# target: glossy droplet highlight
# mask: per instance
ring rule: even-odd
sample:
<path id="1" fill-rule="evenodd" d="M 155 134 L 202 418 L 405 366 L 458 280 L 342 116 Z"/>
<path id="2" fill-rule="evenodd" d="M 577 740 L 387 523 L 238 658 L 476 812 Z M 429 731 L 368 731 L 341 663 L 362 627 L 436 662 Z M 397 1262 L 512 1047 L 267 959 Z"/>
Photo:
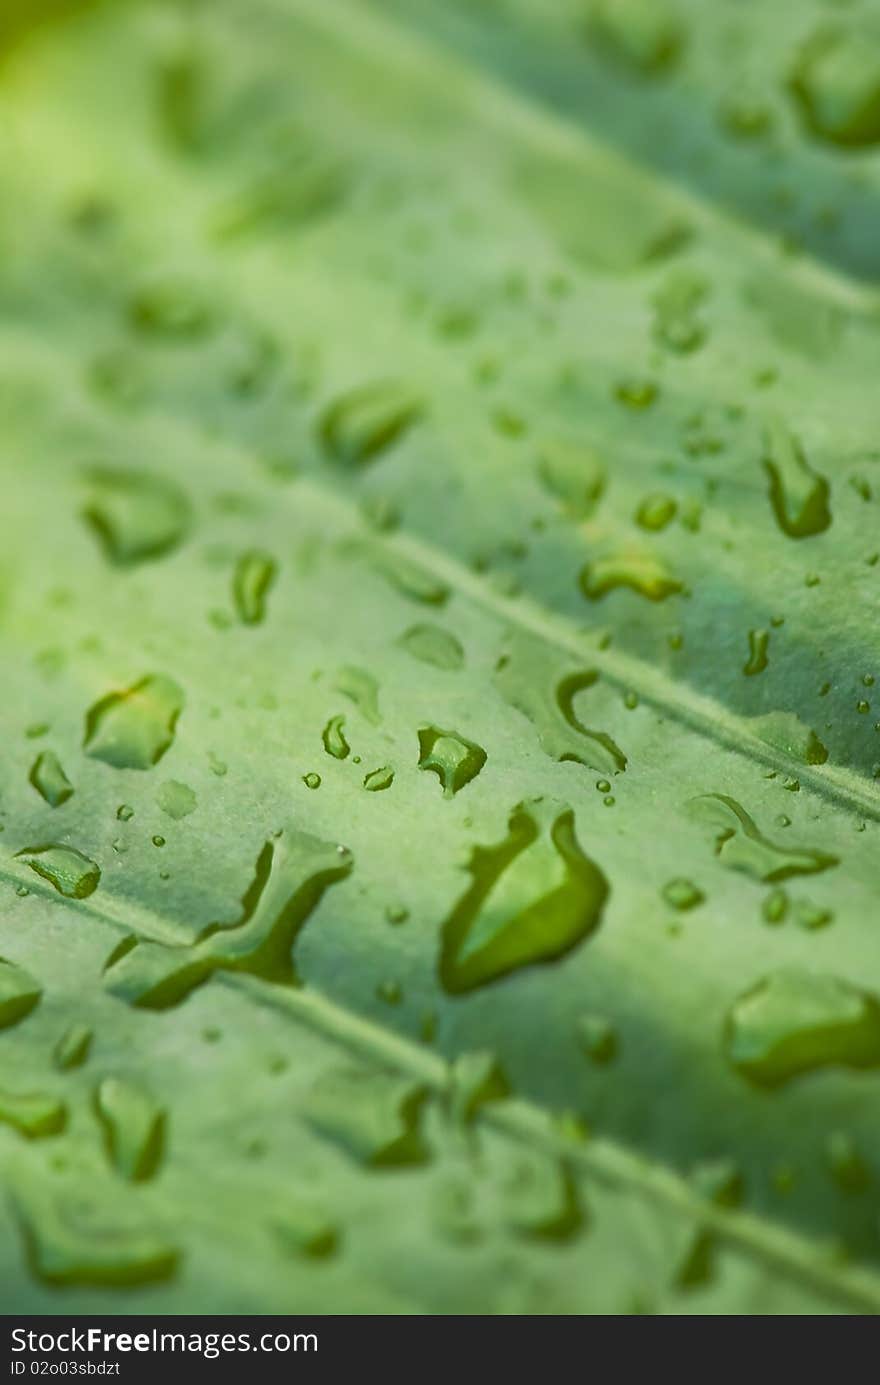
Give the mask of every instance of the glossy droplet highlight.
<path id="1" fill-rule="evenodd" d="M 149 675 L 126 690 L 112 693 L 95 703 L 87 714 L 84 747 L 88 755 L 116 768 L 146 770 L 158 762 L 172 744 L 178 719 L 184 707 L 184 692 L 173 679 L 165 675 Z"/>
<path id="2" fill-rule="evenodd" d="M 389 766 L 383 766 L 369 772 L 364 778 L 363 787 L 370 792 L 381 792 L 390 788 L 394 780 L 394 770 Z"/>
<path id="3" fill-rule="evenodd" d="M 659 602 L 682 591 L 683 585 L 658 556 L 646 551 L 630 550 L 596 560 L 583 568 L 579 579 L 582 592 L 589 600 L 597 601 L 619 588 L 628 588 L 651 601 Z"/>

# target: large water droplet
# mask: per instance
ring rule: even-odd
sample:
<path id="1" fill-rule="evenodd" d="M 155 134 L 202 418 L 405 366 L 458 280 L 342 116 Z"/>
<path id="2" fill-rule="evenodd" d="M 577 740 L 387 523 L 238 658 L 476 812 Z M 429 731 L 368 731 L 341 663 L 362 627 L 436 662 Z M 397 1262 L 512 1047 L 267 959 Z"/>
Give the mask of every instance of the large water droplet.
<path id="1" fill-rule="evenodd" d="M 100 541 L 106 557 L 114 564 L 125 567 L 164 556 L 180 544 L 188 532 L 191 516 L 189 502 L 180 487 L 166 478 L 142 471 L 95 466 L 86 473 L 92 494 L 82 514 Z"/>
<path id="2" fill-rule="evenodd" d="M 349 851 L 292 828 L 267 842 L 257 862 L 254 880 L 244 896 L 240 918 L 231 924 L 209 923 L 193 944 L 175 946 L 145 941 L 114 950 L 105 966 L 107 988 L 136 1006 L 161 1010 L 177 1004 L 216 971 L 245 972 L 279 984 L 297 984 L 291 953 L 295 938 L 313 912 L 326 889 L 349 874 L 353 863 Z"/>
<path id="3" fill-rule="evenodd" d="M 812 730 L 794 713 L 775 711 L 748 720 L 748 726 L 766 743 L 808 765 L 824 764 L 828 758 L 828 750 Z"/>
<path id="4" fill-rule="evenodd" d="M 473 881 L 444 922 L 439 971 L 441 982 L 447 991 L 457 995 L 494 981 L 524 966 L 552 962 L 569 952 L 597 928 L 608 894 L 608 883 L 599 867 L 582 852 L 575 835 L 574 815 L 570 808 L 538 802 L 518 806 L 510 816 L 508 836 L 495 846 L 474 846 L 467 868 Z"/>
<path id="5" fill-rule="evenodd" d="M 434 725 L 419 729 L 419 769 L 436 773 L 443 788 L 444 797 L 450 798 L 474 779 L 485 765 L 487 756 L 482 747 L 451 731 L 445 731 Z"/>
<path id="6" fill-rule="evenodd" d="M 59 844 L 48 844 L 43 846 L 28 847 L 16 853 L 34 872 L 51 883 L 60 894 L 70 898 L 83 899 L 91 895 L 97 887 L 101 878 L 101 871 L 97 864 L 74 848 Z"/>
<path id="7" fill-rule="evenodd" d="M 449 595 L 449 587 L 432 573 L 393 550 L 380 550 L 373 557 L 373 567 L 403 595 L 423 604 L 439 606 L 445 603 Z"/>
<path id="8" fill-rule="evenodd" d="M 795 876 L 819 873 L 838 864 L 838 858 L 821 851 L 805 848 L 783 846 L 772 842 L 761 833 L 753 819 L 737 801 L 725 795 L 707 794 L 692 800 L 689 806 L 694 817 L 716 828 L 716 853 L 723 864 L 760 882 L 776 883 Z"/>
<path id="9" fill-rule="evenodd" d="M 542 748 L 555 760 L 574 761 L 604 773 L 616 773 L 626 768 L 626 757 L 612 739 L 603 732 L 589 729 L 581 722 L 575 711 L 575 700 L 579 694 L 597 683 L 599 675 L 593 670 L 574 670 L 569 659 L 552 646 L 537 638 L 520 631 L 512 636 L 507 652 L 497 665 L 493 681 L 504 699 L 528 718 L 537 730 Z"/>
<path id="10" fill-rule="evenodd" d="M 110 694 L 95 703 L 87 714 L 84 747 L 89 755 L 116 768 L 146 770 L 159 761 L 173 742 L 176 724 L 184 705 L 184 694 L 179 685 L 167 675 L 148 675 L 128 689 Z"/>
<path id="11" fill-rule="evenodd" d="M 98 1183 L 90 1176 L 73 1190 L 60 1191 L 51 1187 L 44 1177 L 19 1172 L 13 1180 L 11 1192 L 13 1209 L 23 1231 L 32 1268 L 37 1277 L 50 1284 L 73 1285 L 135 1285 L 166 1279 L 175 1271 L 180 1252 L 166 1238 L 148 1227 L 114 1187 Z"/>
<path id="12" fill-rule="evenodd" d="M 762 1086 L 775 1087 L 797 1075 L 827 1066 L 862 1068 L 880 1066 L 880 1005 L 874 996 L 841 979 L 793 968 L 775 971 L 739 998 L 732 1008 L 725 1027 L 725 1044 L 730 1061 L 745 1077 Z"/>

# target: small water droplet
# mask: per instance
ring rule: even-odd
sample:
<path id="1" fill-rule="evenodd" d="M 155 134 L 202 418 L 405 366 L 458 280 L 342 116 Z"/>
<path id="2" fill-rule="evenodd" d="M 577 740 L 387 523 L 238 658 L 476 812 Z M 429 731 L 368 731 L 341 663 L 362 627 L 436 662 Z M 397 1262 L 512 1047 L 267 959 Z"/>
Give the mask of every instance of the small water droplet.
<path id="1" fill-rule="evenodd" d="M 319 788 L 321 784 L 321 776 L 315 772 L 310 772 L 303 776 L 303 782 L 309 790 L 315 790 Z"/>
<path id="2" fill-rule="evenodd" d="M 748 632 L 749 653 L 748 659 L 743 668 L 743 673 L 747 676 L 754 676 L 764 671 L 768 664 L 767 652 L 769 641 L 769 632 L 761 629 L 753 629 Z"/>
<path id="3" fill-rule="evenodd" d="M 350 752 L 350 747 L 345 737 L 343 730 L 345 719 L 343 715 L 334 715 L 327 723 L 322 734 L 322 740 L 325 751 L 334 758 L 338 760 L 344 760 Z"/>
<path id="4" fill-rule="evenodd" d="M 670 907 L 680 911 L 689 911 L 705 901 L 705 894 L 691 881 L 684 878 L 676 878 L 666 883 L 662 890 L 662 898 Z"/>
<path id="5" fill-rule="evenodd" d="M 464 665 L 464 650 L 454 635 L 436 625 L 430 624 L 420 624 L 411 627 L 401 636 L 398 643 L 419 661 L 444 671 L 459 671 Z"/>
<path id="6" fill-rule="evenodd" d="M 644 498 L 639 504 L 635 518 L 640 527 L 649 531 L 659 531 L 667 527 L 675 516 L 677 509 L 677 502 L 671 497 L 663 493 L 652 493 Z"/>
<path id="7" fill-rule="evenodd" d="M 194 791 L 187 785 L 178 781 L 171 780 L 164 783 L 160 788 L 157 794 L 157 803 L 161 810 L 174 820 L 180 820 L 190 815 L 196 809 L 197 801 Z"/>
<path id="8" fill-rule="evenodd" d="M 162 1157 L 164 1138 L 164 1113 L 147 1091 L 130 1080 L 110 1077 L 100 1083 L 95 1096 L 96 1110 L 104 1130 L 109 1156 L 118 1171 L 130 1181 L 145 1181 L 154 1175 Z"/>
<path id="9" fill-rule="evenodd" d="M 60 1038 L 54 1050 L 53 1057 L 55 1065 L 59 1070 L 64 1071 L 79 1067 L 86 1061 L 94 1034 L 89 1026 L 78 1023 L 71 1026 Z"/>
<path id="10" fill-rule="evenodd" d="M 348 467 L 359 467 L 373 461 L 407 433 L 424 412 L 424 402 L 421 396 L 406 384 L 390 381 L 356 388 L 341 396 L 328 407 L 320 420 L 319 431 L 324 448 L 332 459 Z"/>
<path id="11" fill-rule="evenodd" d="M 383 766 L 367 773 L 363 781 L 364 788 L 371 792 L 381 792 L 391 787 L 394 779 L 394 770 L 389 766 Z"/>
<path id="12" fill-rule="evenodd" d="M 618 1040 L 616 1031 L 612 1023 L 605 1017 L 591 1014 L 579 1017 L 577 1024 L 577 1036 L 580 1046 L 593 1062 L 603 1064 L 610 1062 L 616 1055 L 618 1050 Z"/>
<path id="13" fill-rule="evenodd" d="M 792 539 L 811 537 L 826 530 L 832 522 L 828 505 L 829 491 L 828 481 L 811 469 L 797 440 L 781 424 L 775 424 L 767 430 L 764 452 L 764 466 L 770 481 L 769 494 L 773 512 L 782 532 Z"/>

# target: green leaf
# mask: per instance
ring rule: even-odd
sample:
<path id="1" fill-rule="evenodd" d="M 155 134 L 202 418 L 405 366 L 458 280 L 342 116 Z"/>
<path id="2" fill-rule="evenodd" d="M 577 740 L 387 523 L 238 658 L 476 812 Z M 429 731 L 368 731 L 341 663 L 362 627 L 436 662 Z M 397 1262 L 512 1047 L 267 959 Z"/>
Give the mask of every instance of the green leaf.
<path id="1" fill-rule="evenodd" d="M 876 395 L 880 45 L 854 6 L 713 6 L 694 0 L 216 0 L 216 4 L 42 3 L 5 7 L 0 28 L 0 493 L 5 521 L 0 576 L 4 754 L 0 776 L 0 1026 L 6 1059 L 0 1094 L 0 1260 L 7 1313 L 207 1312 L 820 1314 L 880 1312 L 880 956 L 875 941 L 880 790 Z"/>

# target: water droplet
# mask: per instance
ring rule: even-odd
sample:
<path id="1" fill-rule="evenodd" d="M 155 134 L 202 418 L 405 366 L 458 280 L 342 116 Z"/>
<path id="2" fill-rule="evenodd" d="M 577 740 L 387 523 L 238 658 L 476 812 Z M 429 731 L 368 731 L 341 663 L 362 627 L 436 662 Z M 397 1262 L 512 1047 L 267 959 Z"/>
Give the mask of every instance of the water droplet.
<path id="1" fill-rule="evenodd" d="M 651 531 L 659 531 L 667 527 L 675 516 L 677 509 L 677 503 L 673 498 L 663 493 L 654 493 L 642 499 L 636 512 L 636 521 L 643 529 Z"/>
<path id="2" fill-rule="evenodd" d="M 379 983 L 376 989 L 377 998 L 387 1004 L 392 1005 L 396 1005 L 400 1003 L 403 997 L 402 989 L 400 985 L 397 981 L 391 979 L 387 979 Z"/>
<path id="3" fill-rule="evenodd" d="M 775 925 L 783 922 L 788 911 L 788 898 L 784 889 L 778 888 L 769 892 L 762 905 L 762 917 L 768 924 Z"/>
<path id="4" fill-rule="evenodd" d="M 348 666 L 341 669 L 337 675 L 334 686 L 336 690 L 351 700 L 370 724 L 378 725 L 381 719 L 379 711 L 378 698 L 379 687 L 377 681 L 369 672 L 356 667 Z"/>
<path id="5" fill-rule="evenodd" d="M 32 1011 L 39 1001 L 42 994 L 42 986 L 26 969 L 0 957 L 0 1028 L 7 1028 L 17 1023 Z"/>
<path id="6" fill-rule="evenodd" d="M 559 501 L 568 517 L 576 521 L 583 521 L 592 515 L 603 493 L 606 481 L 605 465 L 596 451 L 588 444 L 554 439 L 542 445 L 539 460 L 539 475 L 547 490 Z"/>
<path id="7" fill-rule="evenodd" d="M 303 776 L 303 782 L 309 790 L 315 790 L 319 788 L 322 782 L 319 774 L 315 772 L 310 772 Z"/>
<path id="8" fill-rule="evenodd" d="M 511 1093 L 510 1084 L 495 1054 L 487 1050 L 462 1053 L 453 1063 L 450 1073 L 450 1098 L 453 1118 L 464 1125 L 472 1122 L 481 1108 L 489 1104 L 506 1099 Z"/>
<path id="9" fill-rule="evenodd" d="M 442 606 L 449 597 L 449 587 L 431 573 L 402 555 L 392 550 L 378 551 L 373 558 L 373 567 L 403 595 L 420 603 L 435 606 Z"/>
<path id="10" fill-rule="evenodd" d="M 131 1181 L 145 1181 L 154 1175 L 162 1158 L 165 1119 L 163 1113 L 149 1093 L 130 1080 L 110 1077 L 101 1081 L 95 1096 L 96 1110 L 104 1131 L 109 1157 L 120 1174 Z"/>
<path id="11" fill-rule="evenodd" d="M 129 319 L 133 327 L 146 335 L 171 341 L 191 341 L 203 337 L 213 329 L 214 320 L 206 299 L 195 285 L 169 279 L 144 286 L 132 299 L 129 305 Z"/>
<path id="12" fill-rule="evenodd" d="M 705 901 L 704 892 L 686 878 L 675 878 L 664 885 L 661 896 L 670 907 L 680 911 L 688 911 Z"/>
<path id="13" fill-rule="evenodd" d="M 494 981 L 524 966 L 552 962 L 566 955 L 598 927 L 608 893 L 608 884 L 600 868 L 583 853 L 576 838 L 573 811 L 559 805 L 533 803 L 519 805 L 510 816 L 508 836 L 497 845 L 473 847 L 467 867 L 473 881 L 444 922 L 439 971 L 441 981 L 446 991 L 457 995 Z"/>
<path id="14" fill-rule="evenodd" d="M 273 1218 L 274 1231 L 283 1250 L 312 1259 L 322 1259 L 335 1253 L 339 1242 L 339 1233 L 336 1225 L 325 1211 L 315 1205 L 312 1194 L 299 1198 L 293 1197 L 289 1191 L 284 1193 L 281 1213 Z"/>
<path id="15" fill-rule="evenodd" d="M 724 100 L 719 109 L 719 120 L 724 130 L 735 138 L 743 140 L 760 140 L 769 133 L 772 128 L 774 120 L 772 109 L 756 94 L 738 92 Z"/>
<path id="16" fill-rule="evenodd" d="M 653 381 L 646 379 L 634 378 L 622 381 L 616 388 L 615 395 L 619 402 L 629 409 L 636 411 L 643 411 L 650 407 L 656 400 L 658 393 L 657 385 Z"/>
<path id="17" fill-rule="evenodd" d="M 0 1122 L 12 1127 L 25 1137 L 31 1139 L 48 1137 L 61 1132 L 66 1124 L 67 1112 L 65 1104 L 48 1093 L 13 1093 L 0 1089 Z"/>
<path id="18" fill-rule="evenodd" d="M 394 770 L 389 766 L 383 766 L 368 773 L 363 780 L 364 788 L 371 792 L 378 792 L 386 790 L 392 785 L 394 778 Z"/>
<path id="19" fill-rule="evenodd" d="M 754 628 L 748 632 L 749 654 L 747 661 L 743 668 L 743 673 L 747 676 L 754 676 L 764 671 L 768 664 L 767 652 L 769 640 L 769 631 Z"/>
<path id="20" fill-rule="evenodd" d="M 174 820 L 180 820 L 191 814 L 197 806 L 197 800 L 194 791 L 185 784 L 173 780 L 164 782 L 157 794 L 157 802 L 160 809 Z"/>
<path id="21" fill-rule="evenodd" d="M 605 1017 L 591 1014 L 578 1017 L 576 1029 L 579 1045 L 594 1063 L 604 1064 L 609 1062 L 617 1055 L 618 1043 L 616 1031 L 612 1023 Z"/>
<path id="22" fill-rule="evenodd" d="M 393 925 L 400 925 L 406 922 L 409 917 L 409 911 L 405 906 L 398 904 L 390 904 L 385 911 L 385 916 L 388 922 Z"/>
<path id="23" fill-rule="evenodd" d="M 261 623 L 265 619 L 267 595 L 277 575 L 277 565 L 272 557 L 258 550 L 251 550 L 240 557 L 236 565 L 232 583 L 234 605 L 238 620 L 243 624 L 254 625 Z"/>
<path id="24" fill-rule="evenodd" d="M 746 1077 L 761 1086 L 776 1087 L 801 1074 L 831 1065 L 858 1069 L 880 1066 L 880 1006 L 873 996 L 842 979 L 793 968 L 775 971 L 739 998 L 732 1008 L 725 1027 L 725 1045 L 732 1064 Z"/>
<path id="25" fill-rule="evenodd" d="M 505 1222 L 512 1231 L 530 1239 L 561 1241 L 569 1240 L 582 1226 L 583 1216 L 574 1180 L 570 1171 L 562 1161 L 540 1153 L 518 1154 L 500 1181 L 499 1194 Z"/>
<path id="26" fill-rule="evenodd" d="M 479 774 L 486 762 L 487 756 L 482 747 L 452 731 L 445 731 L 435 726 L 427 726 L 419 729 L 419 769 L 436 773 L 440 780 L 445 798 L 451 798 Z"/>
<path id="27" fill-rule="evenodd" d="M 44 751 L 37 757 L 30 771 L 29 781 L 51 807 L 61 806 L 72 797 L 74 790 L 57 756 L 52 751 Z"/>
<path id="28" fill-rule="evenodd" d="M 824 764 L 828 758 L 828 750 L 812 730 L 802 722 L 795 713 L 775 711 L 758 717 L 749 718 L 748 725 L 762 741 L 808 765 Z"/>
<path id="29" fill-rule="evenodd" d="M 158 848 L 163 848 L 166 844 L 166 840 L 163 836 L 156 834 L 151 837 L 152 844 Z"/>
<path id="30" fill-rule="evenodd" d="M 833 914 L 831 910 L 816 906 L 805 900 L 801 900 L 796 903 L 794 910 L 794 919 L 800 927 L 808 931 L 817 931 L 829 925 L 833 920 Z"/>
<path id="31" fill-rule="evenodd" d="M 130 821 L 134 815 L 134 810 L 130 805 L 122 804 L 117 809 L 116 816 L 118 820 L 126 822 Z"/>
<path id="32" fill-rule="evenodd" d="M 228 771 L 228 767 L 225 761 L 224 761 L 212 751 L 208 751 L 208 760 L 211 771 L 216 777 L 224 777 Z"/>
<path id="33" fill-rule="evenodd" d="M 839 146 L 853 148 L 866 147 L 880 142 L 880 32 L 875 25 L 857 24 L 850 27 L 821 30 L 803 45 L 791 75 L 790 87 L 806 126 L 818 138 Z"/>
<path id="34" fill-rule="evenodd" d="M 575 698 L 598 681 L 598 673 L 593 670 L 573 670 L 568 659 L 550 644 L 520 631 L 513 635 L 506 653 L 497 665 L 493 682 L 506 701 L 529 719 L 536 728 L 542 748 L 554 759 L 579 763 L 600 772 L 617 773 L 626 769 L 626 757 L 612 739 L 603 732 L 588 729 L 575 713 Z"/>
<path id="35" fill-rule="evenodd" d="M 326 752 L 334 758 L 340 760 L 344 760 L 350 752 L 350 747 L 344 735 L 343 730 L 345 719 L 343 715 L 337 715 L 330 718 L 324 729 L 322 736 L 323 745 Z"/>
<path id="36" fill-rule="evenodd" d="M 97 864 L 72 847 L 56 844 L 23 848 L 17 855 L 37 874 L 51 883 L 59 893 L 69 898 L 84 899 L 94 892 L 101 878 L 101 871 Z"/>
<path id="37" fill-rule="evenodd" d="M 347 849 L 290 828 L 266 843 L 257 862 L 254 880 L 243 897 L 240 917 L 233 923 L 209 923 L 193 944 L 172 946 L 161 943 L 134 940 L 114 950 L 104 967 L 108 990 L 136 1006 L 161 1010 L 177 1004 L 216 971 L 242 971 L 285 986 L 297 983 L 291 954 L 294 941 L 329 886 L 349 875 L 353 859 Z"/>
<path id="38" fill-rule="evenodd" d="M 459 641 L 450 633 L 437 625 L 429 624 L 419 624 L 409 628 L 400 638 L 399 643 L 407 652 L 420 661 L 444 671 L 459 671 L 464 665 L 464 651 Z"/>
<path id="39" fill-rule="evenodd" d="M 689 806 L 694 816 L 716 828 L 716 853 L 724 865 L 762 883 L 777 883 L 795 876 L 818 873 L 838 865 L 838 858 L 817 850 L 775 844 L 762 835 L 754 821 L 737 801 L 725 795 L 707 794 L 692 800 Z"/>
<path id="40" fill-rule="evenodd" d="M 856 1193 L 864 1191 L 871 1182 L 871 1173 L 852 1136 L 846 1132 L 834 1131 L 829 1135 L 826 1147 L 826 1156 L 829 1170 L 834 1181 L 845 1193 Z"/>
<path id="41" fill-rule="evenodd" d="M 173 1274 L 180 1255 L 167 1239 L 132 1218 L 137 1215 L 112 1186 L 97 1184 L 93 1176 L 83 1180 L 74 1192 L 58 1192 L 41 1177 L 18 1172 L 11 1189 L 14 1212 L 24 1232 L 31 1266 L 38 1278 L 50 1284 L 77 1285 L 135 1285 L 167 1279 Z"/>
<path id="42" fill-rule="evenodd" d="M 728 1208 L 737 1206 L 741 1200 L 743 1191 L 743 1180 L 741 1171 L 733 1160 L 724 1157 L 699 1162 L 691 1172 L 690 1181 L 695 1190 L 703 1200 Z"/>
<path id="43" fill-rule="evenodd" d="M 763 464 L 770 480 L 769 495 L 774 514 L 782 532 L 792 539 L 811 537 L 826 530 L 832 521 L 828 505 L 829 491 L 828 481 L 810 468 L 798 442 L 782 425 L 774 424 L 766 433 Z"/>
<path id="44" fill-rule="evenodd" d="M 328 1073 L 315 1085 L 305 1104 L 305 1115 L 318 1131 L 340 1145 L 354 1158 L 367 1165 L 385 1167 L 423 1163 L 429 1155 L 419 1129 L 421 1112 L 427 1093 L 424 1086 L 409 1078 L 371 1069 L 344 1069 Z"/>
<path id="45" fill-rule="evenodd" d="M 655 76 L 667 70 L 675 61 L 681 51 L 684 35 L 674 10 L 665 0 L 594 0 L 591 9 L 591 27 L 597 38 L 617 60 L 642 76 Z"/>
<path id="46" fill-rule="evenodd" d="M 94 466 L 86 472 L 91 494 L 82 515 L 98 539 L 108 561 L 120 567 L 128 567 L 163 557 L 178 547 L 187 535 L 191 520 L 190 505 L 183 491 L 167 478 L 137 470 Z"/>
<path id="47" fill-rule="evenodd" d="M 92 1029 L 83 1024 L 73 1024 L 60 1038 L 54 1050 L 53 1057 L 55 1065 L 62 1072 L 81 1066 L 86 1060 L 91 1045 L 93 1034 Z"/>
<path id="48" fill-rule="evenodd" d="M 617 588 L 626 587 L 654 602 L 658 602 L 683 591 L 683 583 L 674 576 L 662 560 L 652 553 L 633 549 L 595 560 L 584 567 L 580 575 L 580 587 L 589 600 L 599 600 Z"/>
<path id="49" fill-rule="evenodd" d="M 173 679 L 164 675 L 148 675 L 128 689 L 110 694 L 96 702 L 87 713 L 84 747 L 88 755 L 116 768 L 146 770 L 158 762 L 173 743 L 176 724 L 184 705 L 184 692 Z"/>
<path id="50" fill-rule="evenodd" d="M 373 461 L 407 433 L 424 412 L 424 400 L 412 388 L 399 382 L 390 381 L 372 384 L 352 390 L 333 402 L 325 411 L 320 421 L 319 432 L 324 449 L 334 460 L 348 467 L 358 467 Z"/>

